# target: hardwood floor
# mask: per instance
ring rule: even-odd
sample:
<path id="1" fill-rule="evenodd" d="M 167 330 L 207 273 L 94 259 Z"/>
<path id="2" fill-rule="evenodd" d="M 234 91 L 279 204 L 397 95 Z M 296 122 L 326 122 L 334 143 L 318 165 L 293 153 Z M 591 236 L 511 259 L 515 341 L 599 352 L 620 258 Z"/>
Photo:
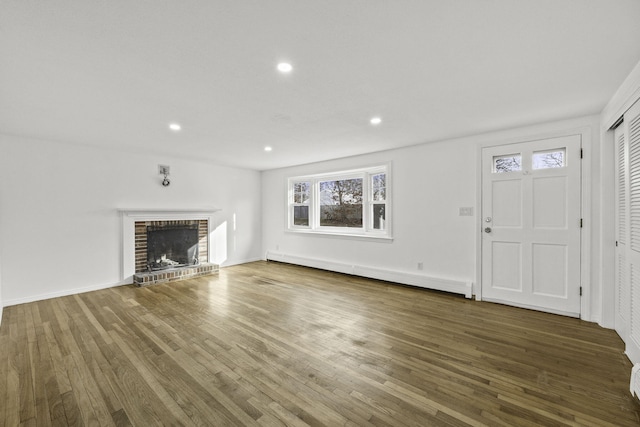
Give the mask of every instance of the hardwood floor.
<path id="1" fill-rule="evenodd" d="M 631 365 L 623 353 L 623 344 L 614 332 L 580 320 L 465 299 L 457 296 L 277 263 L 258 262 L 222 269 L 218 275 L 142 288 L 126 286 L 5 308 L 0 334 L 0 424 L 8 426 L 116 425 L 120 426 L 185 425 L 224 426 L 241 425 L 288 426 L 512 426 L 537 425 L 640 426 L 640 404 L 629 394 L 628 383 Z"/>

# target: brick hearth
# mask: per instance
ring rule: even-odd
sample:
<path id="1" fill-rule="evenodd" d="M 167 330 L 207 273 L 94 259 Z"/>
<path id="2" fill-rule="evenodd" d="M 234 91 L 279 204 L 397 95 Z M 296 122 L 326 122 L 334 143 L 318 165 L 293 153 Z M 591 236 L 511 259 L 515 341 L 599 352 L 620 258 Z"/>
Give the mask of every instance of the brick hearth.
<path id="1" fill-rule="evenodd" d="M 196 266 L 189 266 L 157 271 L 136 273 L 133 277 L 134 283 L 139 286 L 145 286 L 173 281 L 197 277 L 216 273 L 219 269 L 218 264 L 202 263 Z"/>

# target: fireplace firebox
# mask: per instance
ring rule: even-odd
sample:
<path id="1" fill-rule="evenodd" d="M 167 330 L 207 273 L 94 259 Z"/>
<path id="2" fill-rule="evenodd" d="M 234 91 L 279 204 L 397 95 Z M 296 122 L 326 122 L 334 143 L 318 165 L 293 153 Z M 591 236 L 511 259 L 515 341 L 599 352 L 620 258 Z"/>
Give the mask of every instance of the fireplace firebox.
<path id="1" fill-rule="evenodd" d="M 208 261 L 208 220 L 163 220 L 161 221 L 135 221 L 135 273 L 177 269 L 183 267 L 192 267 Z"/>
<path id="2" fill-rule="evenodd" d="M 165 270 L 166 269 L 199 264 L 199 241 L 198 224 L 184 224 L 179 225 L 147 226 L 147 267 L 149 271 Z"/>

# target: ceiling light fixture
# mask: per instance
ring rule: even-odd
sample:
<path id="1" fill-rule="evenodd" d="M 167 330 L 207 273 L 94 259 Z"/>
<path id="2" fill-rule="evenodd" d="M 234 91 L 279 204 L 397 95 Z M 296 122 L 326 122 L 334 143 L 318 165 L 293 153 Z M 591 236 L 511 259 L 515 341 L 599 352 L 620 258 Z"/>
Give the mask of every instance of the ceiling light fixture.
<path id="1" fill-rule="evenodd" d="M 269 152 L 273 151 L 272 150 L 272 147 L 268 146 L 266 146 L 265 148 L 264 146 L 264 151 Z"/>
<path id="2" fill-rule="evenodd" d="M 291 72 L 293 68 L 291 64 L 290 63 L 282 62 L 277 65 L 278 72 L 279 71 L 282 73 L 289 73 Z"/>
<path id="3" fill-rule="evenodd" d="M 380 117 L 374 117 L 370 119 L 370 123 L 373 125 L 379 125 L 382 121 Z"/>
<path id="4" fill-rule="evenodd" d="M 181 130 L 181 125 L 177 123 L 172 123 L 168 125 L 171 130 L 176 132 Z"/>

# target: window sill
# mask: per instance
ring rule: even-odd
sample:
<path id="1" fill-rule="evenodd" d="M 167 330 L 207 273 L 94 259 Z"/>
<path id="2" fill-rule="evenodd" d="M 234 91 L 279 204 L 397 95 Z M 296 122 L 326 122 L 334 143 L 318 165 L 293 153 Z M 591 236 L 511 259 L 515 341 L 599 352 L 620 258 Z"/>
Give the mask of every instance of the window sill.
<path id="1" fill-rule="evenodd" d="M 303 229 L 287 229 L 286 232 L 288 233 L 297 234 L 314 235 L 330 237 L 342 237 L 352 239 L 372 240 L 385 241 L 389 242 L 393 241 L 393 237 L 389 235 L 376 234 L 354 233 L 333 232 L 329 231 L 322 230 L 322 231 L 317 230 Z"/>

